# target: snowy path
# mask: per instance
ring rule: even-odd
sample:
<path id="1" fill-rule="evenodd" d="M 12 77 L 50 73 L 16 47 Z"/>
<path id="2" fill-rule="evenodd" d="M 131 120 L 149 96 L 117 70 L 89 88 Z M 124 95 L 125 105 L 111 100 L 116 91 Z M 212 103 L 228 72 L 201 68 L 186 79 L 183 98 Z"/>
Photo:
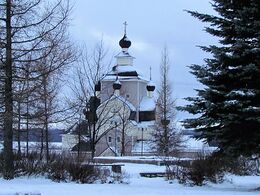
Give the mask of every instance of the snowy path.
<path id="1" fill-rule="evenodd" d="M 164 167 L 152 165 L 136 164 L 129 164 L 124 165 L 124 171 L 128 173 L 130 182 L 130 184 L 86 184 L 64 183 L 56 183 L 47 179 L 39 178 L 19 178 L 9 181 L 0 179 L 0 195 L 12 195 L 16 194 L 23 195 L 26 193 L 30 195 L 84 195 L 88 194 L 95 195 L 160 195 L 248 195 L 253 195 L 260 194 L 260 191 L 253 191 L 253 189 L 260 185 L 260 176 L 244 177 L 231 176 L 228 178 L 232 179 L 232 183 L 228 182 L 216 185 L 212 184 L 207 186 L 199 187 L 186 187 L 175 182 L 171 185 L 162 178 L 143 178 L 139 176 L 139 172 L 150 171 L 164 171 Z"/>

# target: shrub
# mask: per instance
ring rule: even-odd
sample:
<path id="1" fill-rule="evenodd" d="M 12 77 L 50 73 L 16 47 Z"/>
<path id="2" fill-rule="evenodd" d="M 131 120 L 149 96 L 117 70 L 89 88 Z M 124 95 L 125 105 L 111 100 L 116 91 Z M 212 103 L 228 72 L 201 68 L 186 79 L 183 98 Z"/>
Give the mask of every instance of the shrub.
<path id="1" fill-rule="evenodd" d="M 46 165 L 41 159 L 39 153 L 35 152 L 30 152 L 27 157 L 25 154 L 20 154 L 19 156 L 16 152 L 14 155 L 14 172 L 16 177 L 18 176 L 29 175 L 27 176 L 34 175 L 38 175 L 43 173 L 46 169 Z"/>
<path id="2" fill-rule="evenodd" d="M 49 178 L 54 181 L 58 182 L 62 181 L 66 181 L 68 178 L 68 172 L 67 174 L 65 159 L 60 156 L 55 157 L 57 158 L 51 160 L 50 165 L 49 163 L 48 178 Z"/>
<path id="3" fill-rule="evenodd" d="M 54 154 L 51 154 L 49 159 L 47 162 L 39 153 L 35 152 L 30 152 L 27 157 L 25 154 L 18 155 L 16 153 L 14 157 L 14 161 L 15 177 L 23 176 L 38 175 L 43 175 L 52 180 L 57 182 L 64 181 L 74 181 L 80 183 L 93 183 L 99 180 L 103 183 L 107 182 L 111 172 L 107 169 L 102 169 L 98 167 L 93 167 L 95 166 L 87 163 L 89 162 L 83 162 L 78 159 L 79 158 L 75 159 L 71 156 L 67 156 Z M 2 153 L 0 153 L 0 177 L 2 174 L 4 169 L 3 166 L 3 160 L 4 158 Z"/>
<path id="4" fill-rule="evenodd" d="M 179 168 L 179 172 L 177 176 L 178 181 L 183 184 L 196 185 L 200 186 L 204 184 L 206 181 L 210 181 L 216 183 L 221 182 L 223 181 L 224 171 L 222 161 L 220 158 L 216 158 L 214 155 L 210 156 L 206 156 L 201 154 L 198 154 L 198 158 L 188 165 L 188 164 L 184 167 Z"/>
<path id="5" fill-rule="evenodd" d="M 74 158 L 71 156 L 60 156 L 58 157 L 57 157 L 49 164 L 50 168 L 48 173 L 48 177 L 53 180 L 56 181 L 72 181 L 80 183 L 93 183 L 99 181 L 102 183 L 106 183 L 108 180 L 109 175 L 110 177 L 110 171 L 106 168 L 102 168 L 94 165 L 87 162 L 79 161 L 79 159 L 78 158 Z"/>
<path id="6" fill-rule="evenodd" d="M 98 178 L 96 174 L 95 175 L 94 166 L 92 165 L 88 165 L 73 163 L 69 163 L 67 169 L 67 170 L 72 181 L 75 181 L 81 183 L 92 183 Z"/>
<path id="7" fill-rule="evenodd" d="M 242 157 L 236 158 L 225 156 L 221 153 L 216 152 L 210 155 L 206 156 L 201 153 L 199 154 L 197 159 L 193 161 L 190 165 L 186 166 L 182 166 L 178 169 L 179 171 L 176 177 L 178 179 L 179 183 L 192 185 L 196 185 L 200 186 L 204 184 L 208 181 L 215 183 L 219 183 L 223 181 L 224 173 L 229 172 L 238 175 L 247 175 L 258 174 L 259 168 L 259 164 L 258 159 L 253 159 Z"/>

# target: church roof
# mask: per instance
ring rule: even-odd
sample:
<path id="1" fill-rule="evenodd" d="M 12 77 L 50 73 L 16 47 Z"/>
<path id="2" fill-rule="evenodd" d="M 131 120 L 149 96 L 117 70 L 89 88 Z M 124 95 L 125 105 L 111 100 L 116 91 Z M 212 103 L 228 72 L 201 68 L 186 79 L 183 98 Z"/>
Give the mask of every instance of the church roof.
<path id="1" fill-rule="evenodd" d="M 76 123 L 74 124 L 66 130 L 65 134 L 74 134 L 78 135 L 79 133 L 83 135 L 87 135 L 89 133 L 85 130 L 87 130 L 89 125 L 86 120 L 82 120 L 80 123 Z"/>
<path id="2" fill-rule="evenodd" d="M 125 57 L 134 58 L 134 57 L 130 55 L 128 51 L 122 51 L 120 52 L 115 56 L 116 58 L 121 57 Z"/>
<path id="3" fill-rule="evenodd" d="M 132 120 L 132 122 L 131 120 L 132 124 L 140 128 L 147 128 L 155 125 L 155 120 L 145 121 L 140 121 L 138 124 L 136 121 Z"/>
<path id="4" fill-rule="evenodd" d="M 123 48 L 129 48 L 131 45 L 131 41 L 127 38 L 126 33 L 126 31 L 123 37 L 119 42 L 120 47 Z"/>
<path id="5" fill-rule="evenodd" d="M 124 103 L 131 111 L 135 111 L 136 110 L 133 104 L 128 101 L 123 97 L 122 96 L 113 94 L 110 98 L 103 102 L 100 106 L 105 105 L 110 101 L 112 102 L 113 101 L 118 100 Z"/>
<path id="6" fill-rule="evenodd" d="M 155 110 L 155 106 L 156 107 L 154 99 L 146 96 L 144 96 L 141 101 L 140 106 L 140 111 L 151 111 Z"/>
<path id="7" fill-rule="evenodd" d="M 143 76 L 142 72 L 135 67 L 136 66 L 130 65 L 125 65 L 123 66 L 117 65 L 113 67 L 111 72 L 107 74 L 106 75 L 102 80 L 103 81 L 115 81 L 118 75 L 118 78 L 120 81 L 125 80 L 140 79 L 145 81 L 146 83 L 147 81 L 148 83 L 149 79 Z"/>

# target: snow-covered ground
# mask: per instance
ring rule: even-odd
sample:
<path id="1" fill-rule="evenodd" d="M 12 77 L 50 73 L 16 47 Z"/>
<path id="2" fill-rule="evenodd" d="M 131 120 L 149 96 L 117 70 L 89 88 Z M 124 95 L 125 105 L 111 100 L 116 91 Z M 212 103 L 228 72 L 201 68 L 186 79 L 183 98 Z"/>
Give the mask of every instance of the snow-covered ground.
<path id="1" fill-rule="evenodd" d="M 8 181 L 0 179 L 0 195 L 26 195 L 24 194 L 33 195 L 84 195 L 88 194 L 95 195 L 155 195 L 159 194 L 162 195 L 248 195 L 246 194 L 255 195 L 260 194 L 260 191 L 253 190 L 260 186 L 260 176 L 247 176 L 242 177 L 229 175 L 223 184 L 210 184 L 200 187 L 189 187 L 181 185 L 176 182 L 170 183 L 161 178 L 144 178 L 139 176 L 140 172 L 158 171 L 159 172 L 164 171 L 164 167 L 160 166 L 143 164 L 136 164 L 126 163 L 123 169 L 129 177 L 129 184 L 87 184 L 65 183 L 56 183 L 44 178 L 18 178 Z"/>

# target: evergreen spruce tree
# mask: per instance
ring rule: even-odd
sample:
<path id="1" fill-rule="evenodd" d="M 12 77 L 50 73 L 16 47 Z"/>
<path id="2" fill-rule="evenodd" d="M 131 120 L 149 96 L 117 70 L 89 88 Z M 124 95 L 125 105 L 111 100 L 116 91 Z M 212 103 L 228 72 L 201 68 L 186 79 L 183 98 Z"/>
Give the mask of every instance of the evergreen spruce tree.
<path id="1" fill-rule="evenodd" d="M 219 37 L 219 44 L 205 47 L 201 47 L 203 50 L 212 54 L 211 58 L 205 59 L 205 65 L 194 65 L 190 66 L 192 72 L 205 87 L 203 90 L 197 90 L 197 97 L 191 97 L 185 99 L 191 102 L 191 104 L 181 108 L 182 109 L 198 116 L 191 119 L 186 119 L 184 122 L 186 128 L 194 128 L 197 132 L 197 138 L 201 139 L 205 138 L 208 142 L 215 141 L 218 145 L 220 151 L 226 154 L 234 156 L 244 155 L 248 156 L 260 154 L 260 48 L 259 44 L 260 32 L 260 12 L 259 7 L 260 1 L 256 0 L 213 0 L 212 7 L 218 12 L 218 16 L 203 14 L 193 11 L 187 11 L 193 16 L 204 22 L 211 23 L 205 30 L 212 35 Z"/>

